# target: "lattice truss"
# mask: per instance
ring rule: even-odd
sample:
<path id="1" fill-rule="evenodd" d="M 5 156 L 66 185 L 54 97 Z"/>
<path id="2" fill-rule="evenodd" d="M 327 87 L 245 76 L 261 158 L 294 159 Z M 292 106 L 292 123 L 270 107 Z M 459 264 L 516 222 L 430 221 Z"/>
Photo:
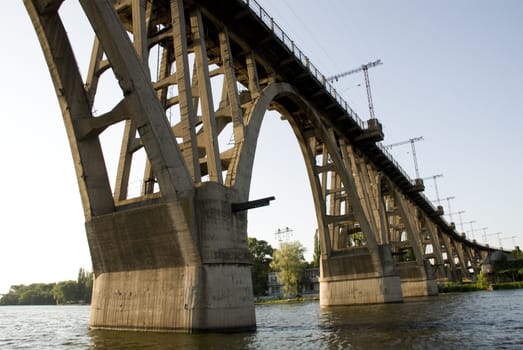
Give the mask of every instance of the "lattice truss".
<path id="1" fill-rule="evenodd" d="M 81 76 L 72 47 L 57 11 L 63 1 L 25 0 L 43 46 L 59 98 L 72 147 L 87 215 L 108 212 L 132 199 L 183 192 L 192 188 L 195 183 L 210 181 L 233 187 L 239 156 L 244 141 L 248 110 L 253 106 L 252 102 L 266 85 L 273 80 L 271 70 L 257 63 L 253 52 L 240 42 L 233 41 L 225 27 L 215 22 L 199 8 L 181 0 L 117 0 L 112 3 L 107 1 L 80 1 L 96 33 L 92 47 L 89 66 L 85 78 Z M 116 166 L 108 160 L 105 144 L 100 144 L 106 133 L 117 128 L 124 130 Z M 233 61 L 232 51 L 239 53 Z M 114 168 L 116 175 L 108 174 Z"/>
<path id="2" fill-rule="evenodd" d="M 207 21 L 198 8 L 184 10 L 182 1 L 134 1 L 116 1 L 114 5 L 123 24 L 146 70 L 150 72 L 152 85 L 164 111 L 166 120 L 171 127 L 184 159 L 188 170 L 194 182 L 211 181 L 231 185 L 233 181 L 231 167 L 236 145 L 243 141 L 243 115 L 246 108 L 241 106 L 252 98 L 250 91 L 254 93 L 260 89 L 256 75 L 257 71 L 253 56 L 246 54 L 244 63 L 233 62 L 230 40 L 226 29 L 218 33 L 209 29 Z M 136 158 L 143 145 L 133 119 L 125 114 L 125 98 L 110 111 L 96 118 L 111 124 L 125 120 L 125 129 L 115 190 L 115 200 L 122 201 L 129 197 L 129 184 L 132 159 Z M 95 104 L 98 84 L 111 67 L 98 38 L 94 42 L 86 85 L 91 101 Z M 146 159 L 141 191 L 142 196 L 158 191 L 156 177 L 150 166 L 150 162 Z"/>
<path id="3" fill-rule="evenodd" d="M 375 181 L 377 174 L 372 167 L 367 165 L 348 142 L 331 128 L 327 122 L 323 121 L 321 126 L 317 125 L 313 128 L 297 132 L 302 139 L 300 143 L 307 163 L 321 232 L 320 243 L 322 254 L 329 255 L 333 253 L 372 249 L 376 248 L 378 243 L 381 243 L 379 215 L 376 198 L 377 188 Z"/>

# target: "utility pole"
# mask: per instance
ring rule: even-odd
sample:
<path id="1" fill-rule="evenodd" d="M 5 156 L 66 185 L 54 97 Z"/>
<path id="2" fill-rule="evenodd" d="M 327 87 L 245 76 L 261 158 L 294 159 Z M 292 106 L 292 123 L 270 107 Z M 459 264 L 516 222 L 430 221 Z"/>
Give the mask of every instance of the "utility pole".
<path id="1" fill-rule="evenodd" d="M 439 175 L 435 175 L 421 179 L 423 180 L 427 180 L 432 178 L 434 182 L 434 184 L 436 195 L 438 205 L 440 205 L 440 201 L 439 194 L 438 190 L 437 183 L 436 179 L 444 176 L 442 175 L 444 174 L 437 174 Z"/>
<path id="2" fill-rule="evenodd" d="M 513 244 L 514 250 L 516 246 L 515 242 L 515 238 L 518 236 L 512 236 L 510 237 L 506 237 L 501 239 L 501 240 L 512 239 L 513 243 Z"/>
<path id="3" fill-rule="evenodd" d="M 485 244 L 486 242 L 486 231 L 488 228 L 489 227 L 485 227 L 478 229 L 483 231 L 483 237 Z"/>
<path id="4" fill-rule="evenodd" d="M 463 224 L 462 219 L 462 215 L 460 215 L 466 212 L 464 211 L 457 211 L 459 212 L 449 213 L 449 215 L 455 215 L 455 214 L 459 215 L 460 224 L 461 232 L 464 232 Z"/>
<path id="5" fill-rule="evenodd" d="M 396 146 L 398 146 L 410 143 L 411 145 L 412 151 L 415 170 L 416 175 L 416 179 L 420 178 L 417 159 L 415 146 L 414 143 L 423 140 L 423 136 L 419 136 L 421 137 L 412 138 L 408 140 L 399 142 L 384 146 L 386 150 L 387 149 L 390 149 Z"/>
<path id="6" fill-rule="evenodd" d="M 473 223 L 477 223 L 475 222 L 477 221 L 474 220 L 470 221 L 463 224 L 470 224 L 471 230 L 471 235 L 472 239 L 475 239 L 474 234 Z"/>
<path id="7" fill-rule="evenodd" d="M 471 221 L 470 223 L 471 231 L 471 235 L 473 240 L 475 240 L 474 232 L 473 223 L 475 223 L 475 221 Z"/>
<path id="8" fill-rule="evenodd" d="M 450 222 L 453 222 L 452 215 L 451 207 L 450 204 L 450 200 L 456 199 L 455 198 L 454 196 L 450 196 L 450 197 L 445 198 L 442 200 L 447 200 L 449 214 Z"/>
<path id="9" fill-rule="evenodd" d="M 497 233 L 492 233 L 485 236 L 490 236 L 497 235 L 498 237 L 499 244 L 499 248 L 501 248 L 502 244 L 501 243 L 500 234 L 501 236 L 502 232 L 495 232 Z"/>
<path id="10" fill-rule="evenodd" d="M 373 105 L 370 85 L 370 81 L 368 73 L 368 69 L 379 65 L 383 64 L 379 58 L 378 60 L 365 64 L 360 67 L 326 78 L 327 81 L 331 82 L 338 81 L 338 79 L 358 72 L 363 71 L 365 80 L 370 116 L 370 119 L 375 119 L 374 109 Z"/>
<path id="11" fill-rule="evenodd" d="M 277 229 L 277 230 L 274 234 L 280 245 L 283 241 L 287 242 L 292 235 L 293 230 L 288 227 L 284 228 L 286 229 Z"/>

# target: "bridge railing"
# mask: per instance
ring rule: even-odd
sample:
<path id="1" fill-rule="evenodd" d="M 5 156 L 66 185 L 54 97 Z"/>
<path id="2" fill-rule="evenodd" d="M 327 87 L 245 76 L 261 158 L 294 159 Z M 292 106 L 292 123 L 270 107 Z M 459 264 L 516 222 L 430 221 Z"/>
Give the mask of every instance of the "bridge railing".
<path id="1" fill-rule="evenodd" d="M 366 124 L 341 96 L 333 86 L 329 83 L 324 75 L 312 64 L 307 56 L 296 46 L 294 42 L 262 7 L 256 0 L 242 0 L 251 10 L 273 33 L 287 48 L 311 74 L 339 104 L 354 121 L 363 129 L 366 127 Z M 377 143 L 378 148 L 379 148 L 410 183 L 414 185 L 415 183 L 390 153 L 381 143 Z M 430 200 L 429 200 L 422 194 L 430 205 L 435 209 Z"/>
<path id="2" fill-rule="evenodd" d="M 338 103 L 345 111 L 351 119 L 359 125 L 362 129 L 366 129 L 366 124 L 348 104 L 336 90 L 327 80 L 325 76 L 311 63 L 309 59 L 294 43 L 294 42 L 262 7 L 256 0 L 240 0 L 248 6 L 251 10 L 273 33 L 298 60 L 325 89 Z M 376 143 L 377 147 L 379 148 L 410 183 L 414 185 L 415 183 L 384 146 L 380 143 Z M 431 207 L 436 210 L 432 202 L 422 193 L 419 193 Z"/>
<path id="3" fill-rule="evenodd" d="M 256 0 L 242 0 L 251 10 L 273 33 L 287 48 L 311 74 L 342 107 L 353 121 L 354 121 L 363 129 L 365 128 L 366 124 L 348 104 L 336 90 L 327 80 L 325 76 L 311 63 L 309 59 L 294 43 L 294 42 L 282 29 L 274 20 L 261 6 Z"/>
<path id="4" fill-rule="evenodd" d="M 407 173 L 400 165 L 397 161 L 387 149 L 387 148 L 380 143 L 376 143 L 377 146 L 382 152 L 394 165 L 410 183 L 414 185 L 415 183 Z"/>

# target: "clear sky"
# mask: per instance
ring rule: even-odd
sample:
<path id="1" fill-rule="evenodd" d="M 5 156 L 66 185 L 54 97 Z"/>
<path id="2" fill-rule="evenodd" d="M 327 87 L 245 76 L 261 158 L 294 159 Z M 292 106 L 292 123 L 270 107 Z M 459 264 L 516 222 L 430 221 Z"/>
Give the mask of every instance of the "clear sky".
<path id="1" fill-rule="evenodd" d="M 376 115 L 384 125 L 385 145 L 421 136 L 425 139 L 415 144 L 421 177 L 443 174 L 437 184 L 441 198 L 455 197 L 450 203 L 452 212 L 464 211 L 462 222 L 476 221 L 472 224 L 475 238 L 483 242 L 483 226 L 487 234 L 501 232 L 503 248 L 511 248 L 514 244 L 523 245 L 522 197 L 523 103 L 523 2 L 516 0 L 489 1 L 479 0 L 445 0 L 434 2 L 407 0 L 390 1 L 302 0 L 258 0 L 326 77 L 349 70 L 380 58 L 384 64 L 369 71 Z M 51 80 L 33 28 L 21 1 L 8 1 L 0 14 L 0 38 L 2 45 L 0 92 L 3 134 L 0 141 L 3 169 L 0 173 L 3 194 L 0 209 L 0 293 L 7 291 L 10 285 L 37 282 L 51 282 L 75 278 L 80 267 L 91 269 L 91 264 L 85 234 L 83 213 L 68 143 Z M 256 157 L 251 199 L 274 195 L 277 199 L 268 207 L 252 210 L 249 215 L 249 235 L 278 246 L 273 232 L 288 227 L 293 230 L 291 239 L 299 239 L 308 248 L 307 259 L 311 258 L 313 236 L 316 226 L 311 193 L 300 152 L 290 127 L 275 114 L 268 114 L 263 126 Z M 78 47 L 84 46 L 81 68 L 84 73 L 91 43 L 90 34 L 76 1 L 65 1 L 62 11 L 67 17 L 66 24 Z M 340 80 L 335 85 L 363 119 L 367 119 L 368 110 L 362 74 L 355 74 Z M 394 147 L 391 152 L 410 175 L 415 177 L 410 145 Z M 436 200 L 433 180 L 426 180 L 426 196 Z M 499 246 L 498 236 L 486 237 L 491 245 Z M 465 224 L 464 230 L 470 237 L 471 225 Z M 453 219 L 460 229 L 459 218 L 455 214 Z"/>

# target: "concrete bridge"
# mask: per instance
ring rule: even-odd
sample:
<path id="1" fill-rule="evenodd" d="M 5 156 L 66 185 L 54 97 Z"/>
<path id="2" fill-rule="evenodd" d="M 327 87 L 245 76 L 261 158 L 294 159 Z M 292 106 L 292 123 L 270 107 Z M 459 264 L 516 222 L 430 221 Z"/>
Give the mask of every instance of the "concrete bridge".
<path id="1" fill-rule="evenodd" d="M 407 297 L 437 294 L 436 280 L 453 281 L 476 278 L 481 262 L 494 250 L 467 240 L 442 218 L 442 207 L 435 208 L 424 195 L 422 179 L 411 180 L 380 143 L 383 138 L 381 125 L 376 118 L 363 122 L 322 75 L 254 0 L 79 0 L 96 34 L 86 78 L 81 76 L 77 61 L 58 11 L 63 0 L 24 0 L 40 41 L 53 81 L 71 146 L 86 222 L 86 228 L 95 276 L 90 325 L 95 328 L 183 331 L 252 329 L 256 327 L 250 272 L 250 257 L 247 245 L 247 210 L 270 200 L 251 201 L 249 191 L 259 129 L 266 110 L 276 110 L 288 121 L 301 147 L 314 199 L 321 246 L 320 302 L 321 306 L 398 302 Z M 125 124 L 115 184 L 111 186 L 99 136 L 118 123 Z M 111 79 L 122 93 L 119 101 L 101 115 L 93 115 L 94 102 L 105 97 L 100 83 Z M 146 155 L 140 195 L 132 196 L 129 190 L 130 174 L 141 153 Z M 158 52 L 157 74 L 151 74 L 151 55 Z M 231 142 L 219 141 L 232 133 Z"/>

